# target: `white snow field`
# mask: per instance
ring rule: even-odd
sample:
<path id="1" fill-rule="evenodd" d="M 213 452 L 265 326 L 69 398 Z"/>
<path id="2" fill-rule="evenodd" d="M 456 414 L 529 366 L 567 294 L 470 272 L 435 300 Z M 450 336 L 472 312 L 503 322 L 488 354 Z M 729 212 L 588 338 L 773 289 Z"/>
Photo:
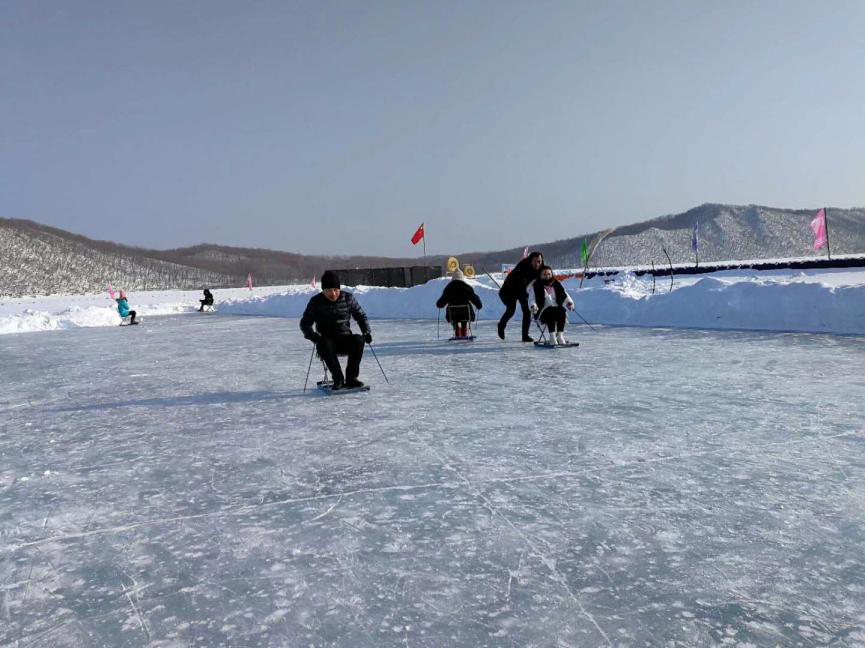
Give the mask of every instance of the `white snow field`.
<path id="1" fill-rule="evenodd" d="M 330 397 L 302 390 L 311 350 L 293 318 L 187 315 L 149 317 L 138 327 L 84 328 L 0 337 L 0 646 L 27 647 L 220 646 L 852 646 L 865 644 L 865 341 L 854 336 L 618 328 L 572 328 L 580 348 L 551 351 L 516 342 L 496 339 L 493 322 L 480 322 L 475 343 L 437 341 L 435 321 L 373 321 L 374 347 L 391 383 L 387 385 L 368 349 L 361 370 L 372 392 Z M 313 362 L 312 381 L 322 372 Z"/>
<path id="2" fill-rule="evenodd" d="M 671 292 L 669 278 L 659 278 L 653 283 L 651 277 L 639 277 L 625 272 L 613 279 L 593 278 L 582 286 L 573 278 L 564 283 L 575 299 L 577 311 L 591 323 L 615 325 L 732 330 L 764 330 L 865 335 L 865 268 L 809 271 L 767 271 L 739 270 L 675 277 Z M 119 324 L 114 302 L 104 295 L 10 298 L 0 299 L 0 334 Z M 215 290 L 216 306 L 221 314 L 299 317 L 314 290 L 309 285 Z M 409 288 L 352 287 L 370 317 L 394 319 L 435 319 L 440 315 L 434 305 L 448 278 Z M 143 316 L 188 312 L 198 309 L 199 291 L 129 292 L 130 306 Z M 472 283 L 484 303 L 480 319 L 498 319 L 504 310 L 493 279 L 484 275 Z M 501 283 L 501 274 L 494 279 Z"/>

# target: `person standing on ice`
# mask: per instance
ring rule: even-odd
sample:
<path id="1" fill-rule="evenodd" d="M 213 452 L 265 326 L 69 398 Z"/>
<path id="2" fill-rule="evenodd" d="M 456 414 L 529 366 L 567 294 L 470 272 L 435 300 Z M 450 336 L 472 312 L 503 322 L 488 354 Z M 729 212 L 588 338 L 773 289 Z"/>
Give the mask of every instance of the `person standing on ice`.
<path id="1" fill-rule="evenodd" d="M 468 321 L 476 321 L 475 313 L 472 304 L 478 309 L 482 309 L 482 303 L 472 287 L 465 280 L 465 276 L 458 268 L 452 275 L 451 281 L 446 285 L 441 296 L 436 303 L 437 308 L 451 307 L 446 309 L 446 320 L 453 325 L 454 337 L 468 337 Z M 466 315 L 470 320 L 459 320 L 450 314 L 453 307 L 466 307 L 455 310 L 454 315 L 458 317 L 461 313 Z"/>
<path id="2" fill-rule="evenodd" d="M 136 319 L 136 311 L 129 309 L 129 305 L 124 291 L 120 289 L 118 298 L 116 299 L 118 312 L 122 319 L 123 318 L 130 317 L 130 324 L 136 324 L 135 317 Z"/>
<path id="3" fill-rule="evenodd" d="M 553 345 L 559 344 L 563 345 L 568 344 L 564 337 L 563 333 L 567 319 L 566 309 L 570 310 L 574 309 L 574 302 L 563 287 L 562 283 L 555 278 L 551 267 L 543 265 L 540 270 L 540 277 L 528 286 L 528 301 L 531 312 L 540 322 L 546 326 L 549 333 L 549 343 Z"/>
<path id="4" fill-rule="evenodd" d="M 311 298 L 300 321 L 300 327 L 305 338 L 311 341 L 315 344 L 319 356 L 325 364 L 333 377 L 333 390 L 357 388 L 364 385 L 358 380 L 360 364 L 364 349 L 364 343 L 370 344 L 373 339 L 366 314 L 352 294 L 341 290 L 339 276 L 334 271 L 326 271 L 321 278 L 321 292 Z M 346 370 L 344 375 L 338 359 L 338 354 L 348 354 Z M 353 334 L 350 326 L 352 317 L 361 329 L 362 335 Z"/>
<path id="5" fill-rule="evenodd" d="M 522 342 L 532 342 L 533 338 L 528 335 L 531 321 L 531 316 L 528 305 L 527 286 L 539 277 L 540 269 L 544 262 L 543 253 L 534 251 L 516 265 L 506 277 L 500 290 L 499 295 L 506 308 L 504 313 L 498 324 L 498 334 L 501 339 L 505 340 L 505 329 L 508 322 L 515 312 L 518 301 L 522 308 Z"/>

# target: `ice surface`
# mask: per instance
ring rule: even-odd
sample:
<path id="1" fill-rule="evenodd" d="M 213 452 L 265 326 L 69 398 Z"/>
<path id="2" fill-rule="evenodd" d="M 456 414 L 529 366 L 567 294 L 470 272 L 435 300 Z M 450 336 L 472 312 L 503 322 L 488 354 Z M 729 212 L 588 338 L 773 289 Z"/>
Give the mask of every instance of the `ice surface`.
<path id="1" fill-rule="evenodd" d="M 580 348 L 554 354 L 512 341 L 498 341 L 491 323 L 481 322 L 474 343 L 437 342 L 435 321 L 374 321 L 375 348 L 391 382 L 386 385 L 369 351 L 361 368 L 373 391 L 339 398 L 301 392 L 312 348 L 299 335 L 296 319 L 178 315 L 148 318 L 141 327 L 87 328 L 0 337 L 0 646 L 537 646 L 862 645 L 865 630 L 865 339 L 813 335 L 632 329 L 571 330 Z M 314 362 L 310 384 L 322 375 Z"/>

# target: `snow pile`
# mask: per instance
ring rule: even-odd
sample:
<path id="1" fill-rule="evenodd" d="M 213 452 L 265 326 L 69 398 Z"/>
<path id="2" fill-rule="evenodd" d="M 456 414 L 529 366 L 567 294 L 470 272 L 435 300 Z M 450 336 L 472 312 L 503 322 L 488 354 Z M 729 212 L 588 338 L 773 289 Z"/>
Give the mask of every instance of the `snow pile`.
<path id="1" fill-rule="evenodd" d="M 653 284 L 651 277 L 623 273 L 610 280 L 597 276 L 580 287 L 578 279 L 569 279 L 564 284 L 575 300 L 577 312 L 593 324 L 659 327 L 766 330 L 852 334 L 865 334 L 865 269 L 798 271 L 731 270 L 708 275 L 676 276 L 671 290 L 669 278 L 658 278 Z M 118 325 L 119 319 L 113 302 L 104 295 L 15 299 L 0 303 L 0 334 L 82 327 Z M 349 287 L 372 319 L 435 319 L 441 315 L 434 305 L 449 279 L 439 279 L 413 288 Z M 300 317 L 315 289 L 305 285 L 216 291 L 217 314 Z M 130 305 L 142 316 L 196 312 L 201 294 L 196 290 L 129 293 Z M 499 319 L 504 309 L 492 279 L 485 277 L 472 282 L 484 306 L 478 317 L 485 320 Z M 579 316 L 571 315 L 571 322 L 579 323 Z"/>

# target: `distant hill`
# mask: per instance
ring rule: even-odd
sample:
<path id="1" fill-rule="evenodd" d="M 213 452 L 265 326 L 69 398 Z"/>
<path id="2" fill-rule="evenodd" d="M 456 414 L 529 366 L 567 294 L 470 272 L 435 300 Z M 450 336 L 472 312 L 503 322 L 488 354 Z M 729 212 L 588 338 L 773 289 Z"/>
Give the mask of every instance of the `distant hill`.
<path id="1" fill-rule="evenodd" d="M 0 219 L 0 296 L 14 296 L 103 292 L 107 283 L 130 290 L 217 288 L 242 285 L 250 271 L 257 285 L 274 285 L 307 281 L 327 269 L 407 266 L 420 264 L 420 259 L 364 256 L 314 256 L 270 250 L 206 244 L 169 250 L 151 250 L 91 239 L 56 228 L 18 219 Z M 700 262 L 811 256 L 813 239 L 809 224 L 817 209 L 792 210 L 767 207 L 705 204 L 680 214 L 668 215 L 602 232 L 593 232 L 553 242 L 538 242 L 529 247 L 543 250 L 549 263 L 560 268 L 578 266 L 581 240 L 598 242 L 591 259 L 591 267 L 665 264 L 664 248 L 674 263 L 693 261 L 690 243 L 694 224 L 699 222 Z M 829 235 L 833 254 L 865 253 L 865 208 L 843 209 L 829 208 Z M 461 263 L 472 263 L 480 271 L 498 269 L 502 263 L 513 263 L 521 258 L 523 247 L 491 252 L 472 252 L 456 254 Z M 447 257 L 440 255 L 426 258 L 429 265 L 443 264 Z"/>
<path id="2" fill-rule="evenodd" d="M 744 206 L 705 204 L 680 214 L 664 216 L 610 230 L 593 251 L 591 262 L 592 267 L 614 267 L 655 264 L 666 264 L 665 248 L 673 263 L 694 262 L 691 241 L 694 224 L 699 223 L 699 254 L 701 262 L 743 260 L 813 256 L 819 254 L 812 249 L 814 237 L 809 225 L 818 209 L 794 210 L 750 205 Z M 828 208 L 829 236 L 832 255 L 865 253 L 865 208 L 841 209 Z M 591 245 L 603 232 L 597 231 L 553 242 L 532 244 L 529 248 L 542 250 L 548 262 L 557 267 L 578 267 L 580 263 L 579 250 L 584 237 Z M 521 257 L 523 248 L 513 248 L 499 252 L 478 252 L 460 255 L 460 261 L 470 262 L 482 267 L 511 262 Z"/>

